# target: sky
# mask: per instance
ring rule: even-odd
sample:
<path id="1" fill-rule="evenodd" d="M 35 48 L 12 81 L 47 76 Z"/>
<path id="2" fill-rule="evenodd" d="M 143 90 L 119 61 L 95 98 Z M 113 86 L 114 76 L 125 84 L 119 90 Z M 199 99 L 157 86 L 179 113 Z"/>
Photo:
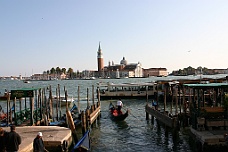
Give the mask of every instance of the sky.
<path id="1" fill-rule="evenodd" d="M 227 58 L 228 58 L 228 0 L 119 0 L 15 0 L 0 0 L 0 76 L 29 76 L 58 67 L 67 69 L 71 67 L 74 71 L 93 70 L 97 70 L 97 52 L 100 41 L 105 66 L 110 61 L 119 64 L 123 57 L 130 63 L 141 63 L 143 68 L 166 68 L 170 72 L 190 66 L 196 68 L 200 66 L 213 69 L 217 68 L 224 69 L 228 68 Z"/>

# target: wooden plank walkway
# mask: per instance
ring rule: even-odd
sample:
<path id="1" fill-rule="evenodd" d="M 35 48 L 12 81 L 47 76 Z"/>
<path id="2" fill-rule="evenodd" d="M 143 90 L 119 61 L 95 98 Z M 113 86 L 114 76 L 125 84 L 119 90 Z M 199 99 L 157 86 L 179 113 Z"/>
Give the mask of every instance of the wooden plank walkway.
<path id="1" fill-rule="evenodd" d="M 26 126 L 22 127 L 16 127 L 16 132 L 20 135 L 22 139 L 22 143 L 19 147 L 19 152 L 32 152 L 33 150 L 33 141 L 39 131 L 43 133 L 43 137 L 42 137 L 46 148 L 47 150 L 58 151 L 62 151 L 60 147 L 64 144 L 63 143 L 65 139 L 68 143 L 68 146 L 70 146 L 72 142 L 71 130 L 67 128 L 63 127 L 53 126 Z M 10 127 L 4 127 L 3 129 L 7 131 L 11 130 L 10 129 Z"/>
<path id="2" fill-rule="evenodd" d="M 167 126 L 173 128 L 177 127 L 177 118 L 175 117 L 172 118 L 170 117 L 166 114 L 163 113 L 165 112 L 160 112 L 160 111 L 155 109 L 152 107 L 151 107 L 147 104 L 145 107 L 145 109 L 146 113 L 150 114 L 153 118 L 154 117 L 163 123 Z"/>
<path id="3" fill-rule="evenodd" d="M 211 145 L 225 145 L 225 141 L 224 136 L 225 133 L 228 133 L 228 130 L 216 130 L 198 131 L 196 130 L 191 127 L 190 126 L 190 130 L 193 135 L 200 141 L 203 146 L 204 144 Z"/>

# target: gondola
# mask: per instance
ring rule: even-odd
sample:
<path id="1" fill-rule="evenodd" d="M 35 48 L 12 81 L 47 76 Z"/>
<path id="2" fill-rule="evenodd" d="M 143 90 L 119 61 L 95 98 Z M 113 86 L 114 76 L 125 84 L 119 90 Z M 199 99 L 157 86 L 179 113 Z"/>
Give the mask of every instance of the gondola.
<path id="1" fill-rule="evenodd" d="M 80 114 L 79 114 L 77 106 L 74 104 L 72 108 L 70 110 L 74 123 L 75 126 L 77 126 L 81 124 Z M 64 114 L 60 119 L 59 121 L 50 122 L 49 125 L 50 126 L 54 126 L 67 127 L 66 118 L 66 114 Z"/>
<path id="2" fill-rule="evenodd" d="M 0 127 L 6 127 L 8 125 L 7 120 L 7 113 L 3 112 L 5 111 L 3 110 L 1 104 L 0 106 Z M 10 116 L 14 110 L 14 106 L 12 106 L 12 107 L 8 113 L 9 115 L 10 118 Z"/>
<path id="3" fill-rule="evenodd" d="M 84 135 L 77 143 L 74 147 L 72 151 L 73 152 L 90 152 L 91 150 L 90 138 L 90 134 L 89 129 Z"/>
<path id="4" fill-rule="evenodd" d="M 128 117 L 128 109 L 123 115 L 123 112 L 122 111 L 118 111 L 116 107 L 115 109 L 115 106 L 111 103 L 110 102 L 109 108 L 110 112 L 110 116 L 113 121 L 121 121 L 125 120 L 126 117 Z"/>

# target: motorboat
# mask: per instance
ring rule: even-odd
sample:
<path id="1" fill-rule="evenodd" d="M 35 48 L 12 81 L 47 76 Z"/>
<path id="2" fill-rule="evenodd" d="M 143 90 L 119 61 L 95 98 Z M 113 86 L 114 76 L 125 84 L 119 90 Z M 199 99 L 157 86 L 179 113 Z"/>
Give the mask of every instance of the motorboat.
<path id="1" fill-rule="evenodd" d="M 67 105 L 67 103 L 69 107 L 74 101 L 73 97 L 69 98 L 68 97 L 66 101 L 65 97 L 61 96 L 60 99 L 61 103 L 61 107 L 63 107 Z M 58 99 L 60 98 L 58 97 L 54 97 L 53 100 L 54 98 L 54 103 L 55 105 L 57 101 L 60 101 Z"/>
<path id="2" fill-rule="evenodd" d="M 156 92 L 156 87 L 155 83 L 151 82 L 145 83 L 126 83 L 116 84 L 108 82 L 109 83 L 98 83 L 97 87 L 100 92 L 100 99 L 111 99 L 126 98 L 130 99 L 131 98 L 146 98 L 148 95 L 148 98 L 153 97 L 155 96 Z"/>

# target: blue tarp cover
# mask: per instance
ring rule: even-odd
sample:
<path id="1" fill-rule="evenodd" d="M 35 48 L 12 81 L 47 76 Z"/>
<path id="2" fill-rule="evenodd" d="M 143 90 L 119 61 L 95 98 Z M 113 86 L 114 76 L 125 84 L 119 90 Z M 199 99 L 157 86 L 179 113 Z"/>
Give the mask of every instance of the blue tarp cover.
<path id="1" fill-rule="evenodd" d="M 90 150 L 90 143 L 89 130 L 88 130 L 76 145 L 74 146 L 73 151 L 73 152 L 79 148 L 81 147 L 82 148 L 88 151 L 89 152 Z"/>

